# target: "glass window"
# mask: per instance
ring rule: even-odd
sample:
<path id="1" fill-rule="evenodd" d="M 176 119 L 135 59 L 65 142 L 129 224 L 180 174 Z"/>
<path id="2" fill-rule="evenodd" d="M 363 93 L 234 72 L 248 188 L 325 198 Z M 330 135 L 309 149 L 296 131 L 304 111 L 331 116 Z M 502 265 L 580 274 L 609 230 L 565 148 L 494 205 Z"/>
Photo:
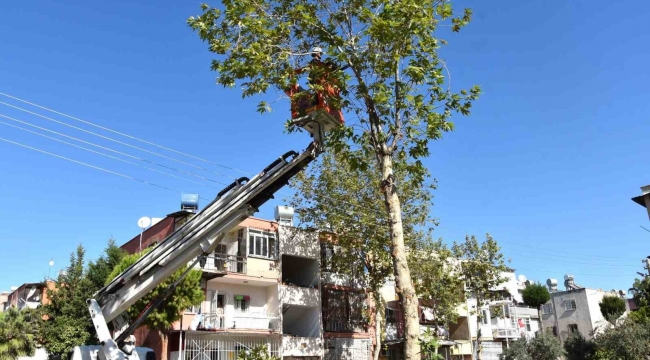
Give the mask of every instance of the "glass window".
<path id="1" fill-rule="evenodd" d="M 572 300 L 568 300 L 564 301 L 564 307 L 566 311 L 569 311 L 574 310 L 577 308 L 575 300 L 571 299 Z"/>
<path id="2" fill-rule="evenodd" d="M 274 233 L 257 230 L 249 229 L 249 245 L 248 254 L 270 258 L 275 258 L 277 253 L 277 243 L 276 238 Z"/>
<path id="3" fill-rule="evenodd" d="M 530 318 L 524 318 L 524 322 L 526 327 L 526 331 L 530 332 L 531 330 L 532 332 L 531 327 L 531 323 Z"/>
<path id="4" fill-rule="evenodd" d="M 542 310 L 543 314 L 553 314 L 553 305 L 551 303 L 547 303 L 542 306 Z"/>
<path id="5" fill-rule="evenodd" d="M 489 321 L 489 316 L 488 311 L 487 309 L 483 309 L 482 311 L 481 309 L 481 320 L 483 325 L 488 325 Z"/>
<path id="6" fill-rule="evenodd" d="M 365 297 L 363 293 L 353 292 L 349 292 L 348 294 L 350 310 L 350 321 L 354 323 L 360 323 L 363 319 L 363 312 Z"/>
<path id="7" fill-rule="evenodd" d="M 569 324 L 568 327 L 569 332 L 573 333 L 577 333 L 578 332 L 578 328 L 577 324 Z"/>
<path id="8" fill-rule="evenodd" d="M 234 298 L 235 311 L 238 312 L 243 313 L 248 312 L 250 301 L 250 300 L 247 296 L 239 295 L 235 295 Z"/>

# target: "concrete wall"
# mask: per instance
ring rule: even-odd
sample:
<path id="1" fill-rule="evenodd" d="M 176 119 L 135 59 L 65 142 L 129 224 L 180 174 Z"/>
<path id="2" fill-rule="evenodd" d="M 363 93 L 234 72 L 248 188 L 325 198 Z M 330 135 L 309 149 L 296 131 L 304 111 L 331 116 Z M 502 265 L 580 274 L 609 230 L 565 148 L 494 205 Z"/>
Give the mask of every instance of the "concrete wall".
<path id="1" fill-rule="evenodd" d="M 285 304 L 298 305 L 308 307 L 318 307 L 320 304 L 320 293 L 318 289 L 290 286 L 282 285 L 280 293 L 280 299 L 281 303 Z"/>
<path id="2" fill-rule="evenodd" d="M 247 275 L 257 277 L 272 279 L 277 279 L 279 274 L 275 261 L 270 259 L 259 258 L 250 256 L 247 259 Z"/>
<path id="3" fill-rule="evenodd" d="M 286 336 L 282 339 L 283 357 L 286 360 L 288 356 L 295 357 L 300 357 L 315 356 L 320 358 L 323 353 L 323 342 L 321 338 L 292 337 Z"/>
<path id="4" fill-rule="evenodd" d="M 292 227 L 280 226 L 278 230 L 280 241 L 280 253 L 283 254 L 311 258 L 318 259 L 320 256 L 320 250 L 318 238 L 318 234 L 315 232 L 309 232 Z"/>
<path id="5" fill-rule="evenodd" d="M 277 295 L 273 296 L 272 293 L 276 287 L 264 287 L 233 284 L 217 283 L 209 282 L 207 291 L 218 291 L 218 294 L 225 294 L 226 298 L 225 314 L 232 314 L 235 312 L 234 305 L 234 295 L 246 295 L 250 296 L 249 313 L 278 313 L 277 299 Z M 203 309 L 207 312 L 210 308 L 210 303 L 211 299 L 206 299 L 203 304 Z"/>
<path id="6" fill-rule="evenodd" d="M 562 343 L 570 336 L 569 325 L 576 324 L 581 335 L 588 339 L 592 338 L 591 332 L 595 329 L 593 329 L 590 306 L 587 296 L 588 289 L 578 289 L 553 293 L 550 303 L 553 304 L 554 314 L 542 314 L 542 323 L 544 327 L 552 328 L 557 324 L 557 333 Z M 576 306 L 576 310 L 565 310 L 564 305 L 564 301 L 575 300 Z M 595 307 L 598 308 L 597 301 Z"/>

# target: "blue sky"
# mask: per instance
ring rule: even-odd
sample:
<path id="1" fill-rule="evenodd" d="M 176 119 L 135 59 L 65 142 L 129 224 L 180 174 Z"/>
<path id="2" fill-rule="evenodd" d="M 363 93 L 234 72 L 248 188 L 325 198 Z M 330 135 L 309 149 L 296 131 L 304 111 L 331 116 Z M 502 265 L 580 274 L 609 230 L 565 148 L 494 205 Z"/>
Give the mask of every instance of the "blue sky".
<path id="1" fill-rule="evenodd" d="M 439 182 L 433 213 L 442 221 L 436 233 L 448 241 L 459 240 L 467 234 L 491 234 L 501 245 L 512 266 L 530 279 L 560 278 L 566 273 L 575 274 L 578 285 L 608 289 L 627 289 L 642 266 L 640 259 L 650 254 L 650 234 L 639 226 L 650 227 L 644 209 L 630 201 L 650 179 L 650 171 L 642 159 L 648 151 L 649 106 L 647 90 L 650 36 L 646 27 L 650 3 L 635 1 L 541 2 L 506 0 L 498 2 L 468 1 L 455 4 L 474 8 L 474 21 L 460 33 L 447 38 L 450 44 L 442 52 L 451 69 L 454 89 L 480 84 L 484 92 L 470 117 L 456 118 L 456 131 L 431 146 L 432 157 L 424 161 Z M 246 172 L 255 173 L 286 150 L 303 148 L 309 140 L 304 134 L 284 135 L 282 126 L 288 110 L 278 103 L 273 114 L 261 116 L 255 112 L 256 99 L 241 100 L 239 92 L 214 85 L 215 74 L 209 71 L 211 54 L 185 24 L 186 17 L 200 13 L 199 3 L 169 0 L 153 2 L 63 2 L 41 1 L 4 3 L 0 14 L 0 91 Z M 178 209 L 180 198 L 178 194 L 61 160 L 0 141 L 2 217 L 0 289 L 42 279 L 48 272 L 48 261 L 54 257 L 53 273 L 65 266 L 76 245 L 83 242 L 90 260 L 96 258 L 112 235 L 120 245 L 138 233 L 137 219 L 142 216 L 163 216 Z M 187 182 L 92 154 L 0 124 L 0 137 L 162 185 L 212 198 L 217 190 Z M 187 158 L 182 159 L 210 169 L 212 173 L 162 159 L 64 127 L 0 104 L 0 113 L 227 183 L 239 172 Z M 269 218 L 278 199 L 263 208 L 259 216 Z M 0 96 L 0 101 L 27 109 L 25 105 Z M 79 126 L 74 120 L 56 117 Z"/>

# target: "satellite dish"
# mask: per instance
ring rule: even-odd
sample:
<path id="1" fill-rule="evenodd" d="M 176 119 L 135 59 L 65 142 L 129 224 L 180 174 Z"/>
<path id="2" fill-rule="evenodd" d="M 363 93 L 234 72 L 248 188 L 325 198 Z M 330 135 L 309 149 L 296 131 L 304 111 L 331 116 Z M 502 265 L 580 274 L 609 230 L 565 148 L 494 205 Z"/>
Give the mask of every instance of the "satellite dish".
<path id="1" fill-rule="evenodd" d="M 54 265 L 54 261 L 52 260 L 50 260 L 49 265 L 50 267 Z"/>
<path id="2" fill-rule="evenodd" d="M 138 226 L 143 229 L 147 228 L 151 223 L 151 219 L 148 217 L 141 217 L 138 221 Z"/>

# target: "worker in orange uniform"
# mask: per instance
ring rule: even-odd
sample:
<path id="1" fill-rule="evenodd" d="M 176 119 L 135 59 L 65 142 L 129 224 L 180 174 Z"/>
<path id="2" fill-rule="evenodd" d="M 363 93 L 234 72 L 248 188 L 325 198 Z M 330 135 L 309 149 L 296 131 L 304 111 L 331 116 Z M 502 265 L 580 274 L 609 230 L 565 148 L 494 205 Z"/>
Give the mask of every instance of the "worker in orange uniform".
<path id="1" fill-rule="evenodd" d="M 340 89 L 332 80 L 330 74 L 335 71 L 342 71 L 348 68 L 348 65 L 340 67 L 329 59 L 325 61 L 321 60 L 323 51 L 319 46 L 312 49 L 312 59 L 306 67 L 294 70 L 297 75 L 307 71 L 309 72 L 308 78 L 309 84 L 318 88 L 316 96 L 309 96 L 308 91 L 296 83 L 284 92 L 292 98 L 292 117 L 298 117 L 304 114 L 307 109 L 315 106 L 326 111 L 335 118 L 342 124 L 344 123 L 342 112 L 338 106 L 334 107 L 332 99 L 340 99 Z M 299 93 L 304 93 L 302 97 Z"/>

